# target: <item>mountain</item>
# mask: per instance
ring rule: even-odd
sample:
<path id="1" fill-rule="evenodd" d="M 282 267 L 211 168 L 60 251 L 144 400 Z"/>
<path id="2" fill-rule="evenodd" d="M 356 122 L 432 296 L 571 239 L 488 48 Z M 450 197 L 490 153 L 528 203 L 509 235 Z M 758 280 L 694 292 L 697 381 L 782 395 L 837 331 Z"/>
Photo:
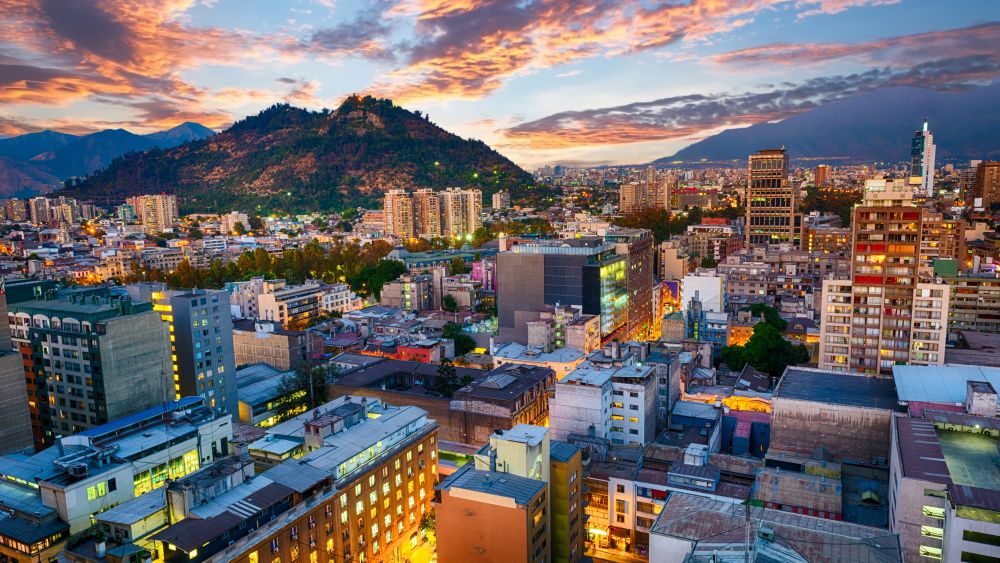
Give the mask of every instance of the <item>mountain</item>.
<path id="1" fill-rule="evenodd" d="M 30 159 L 32 163 L 62 178 L 77 176 L 85 176 L 107 166 L 117 157 L 132 152 L 139 152 L 159 147 L 161 143 L 156 140 L 129 132 L 123 129 L 109 129 L 84 136 L 64 146 L 37 155 Z"/>
<path id="2" fill-rule="evenodd" d="M 202 140 L 215 134 L 213 130 L 194 122 L 186 122 L 167 130 L 145 135 L 146 138 L 154 140 L 163 148 L 171 148 L 192 141 Z"/>
<path id="3" fill-rule="evenodd" d="M 237 123 L 221 134 L 166 150 L 157 149 L 120 158 L 106 168 L 81 181 L 67 182 L 66 194 L 106 202 L 137 194 L 165 192 L 179 194 L 184 208 L 201 210 L 318 210 L 370 203 L 379 199 L 390 188 L 477 186 L 489 194 L 501 188 L 517 190 L 532 185 L 531 176 L 481 141 L 463 139 L 440 128 L 418 112 L 410 112 L 385 99 L 350 97 L 335 111 L 312 112 L 280 103 Z"/>
<path id="4" fill-rule="evenodd" d="M 46 130 L 4 139 L 0 139 L 0 156 L 24 161 L 32 158 L 42 153 L 53 151 L 77 140 L 79 136 Z"/>
<path id="5" fill-rule="evenodd" d="M 961 92 L 942 92 L 910 87 L 892 87 L 827 104 L 775 123 L 763 123 L 744 128 L 727 130 L 690 145 L 671 156 L 656 160 L 653 164 L 665 164 L 677 160 L 745 160 L 748 155 L 762 148 L 787 147 L 793 157 L 842 157 L 856 161 L 901 161 L 909 158 L 910 139 L 926 117 L 935 136 L 938 163 L 950 158 L 958 160 L 1000 158 L 1000 107 L 996 102 L 1000 97 L 1000 83 Z"/>
<path id="6" fill-rule="evenodd" d="M 30 197 L 49 192 L 59 187 L 62 183 L 58 178 L 26 162 L 5 156 L 0 156 L 0 197 L 5 198 L 17 197 L 21 198 Z"/>

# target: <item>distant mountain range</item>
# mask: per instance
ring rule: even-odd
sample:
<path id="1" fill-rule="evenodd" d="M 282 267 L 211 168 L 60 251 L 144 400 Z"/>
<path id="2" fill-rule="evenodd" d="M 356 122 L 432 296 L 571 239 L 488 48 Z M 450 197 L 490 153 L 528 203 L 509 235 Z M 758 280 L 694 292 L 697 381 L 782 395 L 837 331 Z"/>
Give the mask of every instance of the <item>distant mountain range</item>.
<path id="1" fill-rule="evenodd" d="M 234 124 L 231 128 L 212 137 L 163 150 L 157 149 L 126 155 L 83 180 L 67 182 L 63 193 L 107 204 L 131 195 L 157 192 L 178 193 L 183 208 L 206 211 L 241 210 L 320 210 L 378 202 L 386 190 L 393 188 L 475 186 L 489 194 L 503 188 L 515 191 L 532 186 L 532 176 L 479 140 L 461 138 L 431 123 L 425 116 L 394 105 L 391 100 L 351 96 L 337 110 L 314 112 L 280 103 Z"/>
<path id="2" fill-rule="evenodd" d="M 1000 83 L 961 92 L 942 92 L 910 87 L 888 88 L 827 104 L 775 123 L 763 123 L 745 128 L 727 130 L 690 145 L 671 156 L 656 160 L 654 164 L 666 165 L 673 161 L 721 160 L 744 160 L 759 149 L 785 146 L 792 157 L 844 157 L 852 161 L 899 161 L 908 159 L 910 139 L 926 117 L 935 138 L 938 162 L 949 159 L 958 160 L 1000 158 Z"/>
<path id="3" fill-rule="evenodd" d="M 142 135 L 134 134 L 123 129 L 105 130 L 81 136 L 51 131 L 36 132 L 0 140 L 0 197 L 25 197 L 47 192 L 59 187 L 61 180 L 76 176 L 86 176 L 109 165 L 114 159 L 129 153 L 146 151 L 155 148 L 166 149 L 213 135 L 214 131 L 196 123 L 187 122 L 165 131 Z"/>

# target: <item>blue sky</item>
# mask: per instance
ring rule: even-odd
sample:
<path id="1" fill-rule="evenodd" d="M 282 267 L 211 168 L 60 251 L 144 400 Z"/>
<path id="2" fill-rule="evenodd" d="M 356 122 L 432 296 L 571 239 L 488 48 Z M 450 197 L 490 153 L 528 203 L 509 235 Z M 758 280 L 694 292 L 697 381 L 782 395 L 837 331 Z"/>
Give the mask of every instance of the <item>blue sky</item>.
<path id="1" fill-rule="evenodd" d="M 175 0 L 0 0 L 0 135 L 48 128 L 78 132 L 118 126 L 142 133 L 193 120 L 217 129 L 280 100 L 309 108 L 335 107 L 349 93 L 372 93 L 428 113 L 432 121 L 462 136 L 481 138 L 526 167 L 552 163 L 639 163 L 663 156 L 721 129 L 780 119 L 844 97 L 898 84 L 954 91 L 992 82 L 1000 76 L 1000 4 L 992 0 L 648 0 L 615 2 L 446 0 L 324 1 Z"/>

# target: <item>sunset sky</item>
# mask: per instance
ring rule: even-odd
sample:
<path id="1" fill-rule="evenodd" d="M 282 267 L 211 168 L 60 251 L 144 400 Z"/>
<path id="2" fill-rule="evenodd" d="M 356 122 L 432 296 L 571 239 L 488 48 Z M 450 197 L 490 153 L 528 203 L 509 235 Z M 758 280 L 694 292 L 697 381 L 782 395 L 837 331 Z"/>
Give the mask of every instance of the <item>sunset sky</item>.
<path id="1" fill-rule="evenodd" d="M 789 0 L 551 1 L 413 0 L 354 2 L 346 0 L 253 1 L 249 0 L 0 0 L 0 137 L 48 128 L 76 133 L 118 127 L 146 133 L 190 120 L 217 129 L 280 100 L 310 108 L 335 107 L 346 94 L 371 93 L 428 113 L 432 121 L 462 136 L 481 138 L 522 165 L 532 167 L 546 163 L 639 163 L 663 156 L 721 129 L 780 119 L 832 100 L 895 85 L 958 90 L 1000 79 L 1000 0 Z"/>

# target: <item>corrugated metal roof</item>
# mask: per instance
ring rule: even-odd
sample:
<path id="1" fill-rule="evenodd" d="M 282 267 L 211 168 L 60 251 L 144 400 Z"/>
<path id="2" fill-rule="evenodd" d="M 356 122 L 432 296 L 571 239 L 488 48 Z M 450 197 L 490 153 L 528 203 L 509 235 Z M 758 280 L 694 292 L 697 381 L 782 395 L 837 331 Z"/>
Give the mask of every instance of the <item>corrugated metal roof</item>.
<path id="1" fill-rule="evenodd" d="M 896 416 L 895 420 L 898 439 L 897 443 L 900 460 L 904 476 L 944 484 L 951 483 L 950 473 L 939 441 L 932 422 L 927 420 Z"/>
<path id="2" fill-rule="evenodd" d="M 564 442 L 556 440 L 552 440 L 550 443 L 550 457 L 556 460 L 564 463 L 569 461 L 576 453 L 581 451 L 580 447 Z"/>
<path id="3" fill-rule="evenodd" d="M 952 484 L 947 487 L 950 503 L 954 506 L 962 506 L 978 508 L 1000 512 L 1000 491 L 964 485 L 956 485 Z"/>

